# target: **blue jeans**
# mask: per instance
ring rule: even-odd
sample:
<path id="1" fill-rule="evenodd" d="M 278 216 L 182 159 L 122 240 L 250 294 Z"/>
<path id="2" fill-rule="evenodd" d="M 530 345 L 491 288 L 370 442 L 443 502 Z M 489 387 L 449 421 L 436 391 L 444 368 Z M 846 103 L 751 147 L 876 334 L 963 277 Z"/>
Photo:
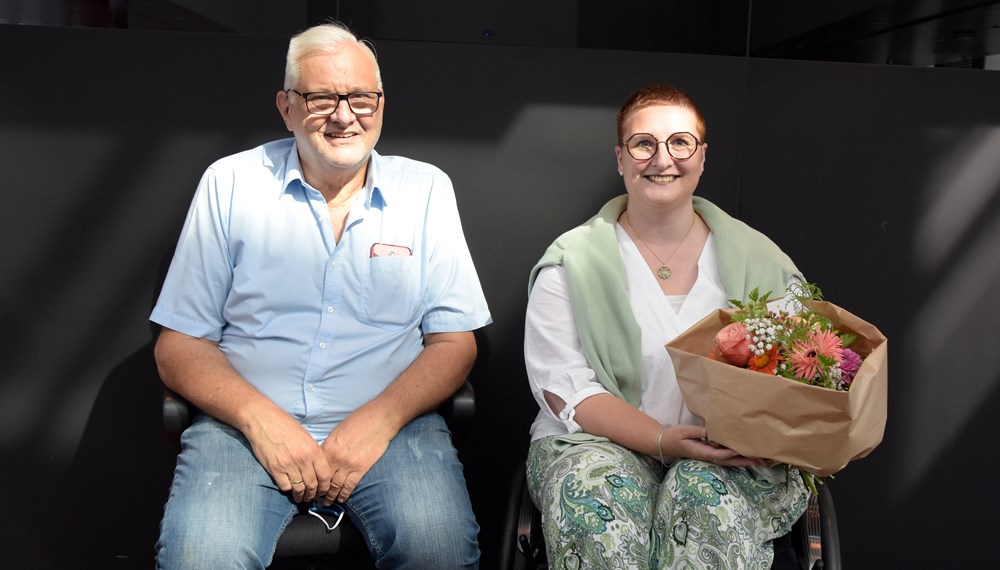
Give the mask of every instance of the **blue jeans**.
<path id="1" fill-rule="evenodd" d="M 157 569 L 266 568 L 271 562 L 277 539 L 298 509 L 289 494 L 281 492 L 253 454 L 245 437 L 236 429 L 203 414 L 182 434 L 182 447 L 161 526 L 161 534 L 157 546 Z M 346 514 L 361 532 L 379 568 L 478 568 L 478 527 L 471 506 L 460 462 L 443 419 L 435 412 L 415 418 L 397 434 L 380 460 L 368 471 L 345 504 Z"/>

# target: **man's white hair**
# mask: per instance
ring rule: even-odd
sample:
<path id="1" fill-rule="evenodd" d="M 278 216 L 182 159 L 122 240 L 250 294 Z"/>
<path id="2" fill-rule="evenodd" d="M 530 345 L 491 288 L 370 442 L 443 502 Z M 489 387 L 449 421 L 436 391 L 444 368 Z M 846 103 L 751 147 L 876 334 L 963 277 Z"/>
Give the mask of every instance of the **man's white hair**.
<path id="1" fill-rule="evenodd" d="M 380 71 L 373 47 L 370 42 L 358 39 L 356 35 L 343 25 L 338 23 L 332 23 L 314 26 L 292 37 L 290 41 L 286 59 L 284 89 L 291 89 L 296 86 L 300 77 L 300 61 L 309 54 L 318 52 L 329 53 L 336 51 L 342 43 L 348 42 L 361 45 L 374 64 L 378 90 L 382 91 L 382 81 Z"/>

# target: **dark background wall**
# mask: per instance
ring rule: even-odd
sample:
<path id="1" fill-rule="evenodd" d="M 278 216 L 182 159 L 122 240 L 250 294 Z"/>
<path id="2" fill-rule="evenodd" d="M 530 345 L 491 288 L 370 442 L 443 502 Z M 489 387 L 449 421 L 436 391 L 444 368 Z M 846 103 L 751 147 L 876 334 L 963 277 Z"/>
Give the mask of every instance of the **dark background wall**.
<path id="1" fill-rule="evenodd" d="M 652 80 L 674 83 L 689 91 L 708 117 L 709 163 L 698 192 L 773 237 L 830 299 L 878 325 L 890 340 L 890 414 L 884 443 L 869 457 L 851 465 L 830 482 L 836 497 L 846 568 L 942 567 L 987 565 L 996 500 L 984 475 L 994 466 L 988 434 L 1000 427 L 991 409 L 1000 403 L 997 337 L 1000 224 L 1000 73 L 602 50 L 382 41 L 377 43 L 387 92 L 386 121 L 379 151 L 431 161 L 452 174 L 467 235 L 494 317 L 475 378 L 479 407 L 472 435 L 460 448 L 482 533 L 485 569 L 497 559 L 509 478 L 524 457 L 535 404 L 528 393 L 521 354 L 527 271 L 553 237 L 591 215 L 608 198 L 624 191 L 614 169 L 614 112 L 632 90 Z M 160 389 L 151 358 L 148 316 L 160 261 L 170 251 L 199 175 L 213 159 L 285 135 L 272 101 L 282 76 L 286 37 L 0 26 L 0 197 L 0 513 L 0 566 L 15 568 L 148 568 L 173 461 L 159 422 Z"/>

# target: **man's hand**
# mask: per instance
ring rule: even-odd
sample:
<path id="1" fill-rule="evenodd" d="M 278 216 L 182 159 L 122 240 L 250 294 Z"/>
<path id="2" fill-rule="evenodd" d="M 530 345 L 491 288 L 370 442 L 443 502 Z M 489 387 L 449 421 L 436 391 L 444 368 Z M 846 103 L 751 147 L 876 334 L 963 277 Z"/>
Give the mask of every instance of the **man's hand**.
<path id="1" fill-rule="evenodd" d="M 332 471 L 329 488 L 324 500 L 324 504 L 346 501 L 366 473 L 382 456 L 397 433 L 414 418 L 433 409 L 457 390 L 463 383 L 471 368 L 476 356 L 476 344 L 473 332 L 453 332 L 449 333 L 427 333 L 424 337 L 424 349 L 411 365 L 378 396 L 357 409 L 332 431 L 321 446 Z"/>
<path id="2" fill-rule="evenodd" d="M 291 491 L 296 502 L 309 501 L 327 494 L 332 474 L 329 463 L 314 439 L 290 416 L 243 379 L 231 366 L 214 341 L 193 337 L 165 328 L 157 341 L 155 352 L 159 373 L 165 384 L 209 415 L 238 429 L 246 436 L 256 457 L 272 477 L 279 489 L 285 492 Z"/>
<path id="3" fill-rule="evenodd" d="M 384 414 L 380 414 L 372 406 L 363 406 L 350 415 L 332 431 L 330 435 L 322 444 L 322 449 L 332 472 L 323 504 L 346 501 L 363 477 L 385 452 L 391 440 L 398 430 L 388 423 Z"/>
<path id="4" fill-rule="evenodd" d="M 280 410 L 276 409 L 259 415 L 254 415 L 244 433 L 250 442 L 253 453 L 271 476 L 281 491 L 291 493 L 296 503 L 313 501 L 328 494 L 333 473 L 323 451 L 309 433 L 289 415 Z"/>

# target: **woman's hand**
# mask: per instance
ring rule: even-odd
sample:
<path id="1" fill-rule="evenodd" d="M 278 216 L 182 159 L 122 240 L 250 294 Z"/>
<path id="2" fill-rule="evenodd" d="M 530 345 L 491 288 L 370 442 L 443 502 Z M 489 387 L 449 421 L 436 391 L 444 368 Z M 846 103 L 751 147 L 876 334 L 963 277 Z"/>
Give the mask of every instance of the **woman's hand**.
<path id="1" fill-rule="evenodd" d="M 597 394 L 586 399 L 576 406 L 576 421 L 587 433 L 606 437 L 618 444 L 652 457 L 696 459 L 727 467 L 760 466 L 767 464 L 764 460 L 744 457 L 727 448 L 708 441 L 707 429 L 703 426 L 689 425 L 678 425 L 664 429 L 656 420 L 624 401 L 610 394 Z M 566 404 L 556 396 L 545 393 L 546 401 L 552 408 L 554 414 L 558 414 Z M 658 441 L 661 449 L 656 449 Z"/>
<path id="2" fill-rule="evenodd" d="M 679 425 L 665 429 L 662 435 L 661 444 L 662 452 L 664 457 L 669 457 L 695 459 L 726 467 L 747 467 L 764 465 L 763 460 L 745 457 L 732 450 L 718 444 L 709 441 L 707 430 L 704 426 L 686 425 Z"/>

